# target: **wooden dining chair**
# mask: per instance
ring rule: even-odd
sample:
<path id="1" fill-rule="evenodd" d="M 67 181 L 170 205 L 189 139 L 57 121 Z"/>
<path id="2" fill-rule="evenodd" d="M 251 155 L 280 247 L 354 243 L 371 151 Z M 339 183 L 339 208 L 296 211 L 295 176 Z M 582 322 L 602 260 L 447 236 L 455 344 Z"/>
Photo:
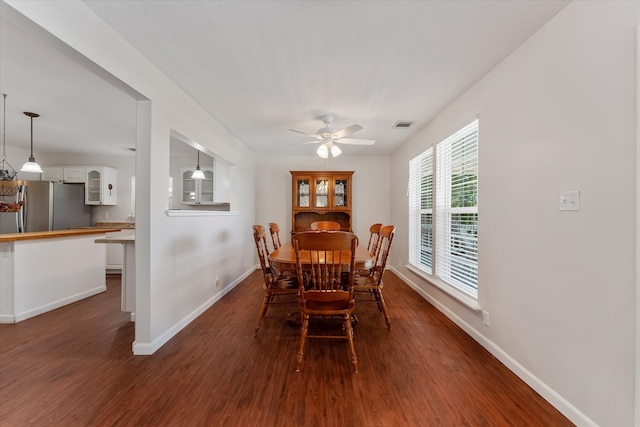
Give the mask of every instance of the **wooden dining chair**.
<path id="1" fill-rule="evenodd" d="M 378 223 L 374 223 L 376 224 L 371 225 L 370 230 L 369 228 L 370 234 L 369 239 L 367 247 L 368 250 L 373 253 L 376 251 L 376 248 L 379 238 L 380 231 L 383 225 L 384 224 Z"/>
<path id="2" fill-rule="evenodd" d="M 282 245 L 280 240 L 279 231 L 279 227 L 277 223 L 271 222 L 269 224 L 269 228 L 273 245 L 274 250 L 279 249 Z"/>
<path id="3" fill-rule="evenodd" d="M 260 309 L 258 321 L 254 330 L 254 336 L 257 336 L 259 329 L 268 309 L 272 305 L 296 305 L 296 300 L 292 298 L 285 300 L 277 297 L 285 296 L 296 295 L 298 291 L 298 286 L 297 277 L 293 276 L 280 276 L 269 266 L 268 261 L 269 252 L 267 246 L 266 235 L 264 227 L 260 225 L 253 225 L 253 233 L 260 265 L 263 273 L 264 283 L 263 281 L 264 294 L 263 301 Z"/>
<path id="4" fill-rule="evenodd" d="M 279 227 L 277 223 L 271 222 L 269 224 L 269 228 L 274 250 L 280 249 L 282 245 L 279 234 Z M 297 280 L 294 268 L 289 270 L 281 270 L 276 272 L 280 276 L 293 276 L 293 280 Z"/>
<path id="5" fill-rule="evenodd" d="M 356 374 L 358 370 L 358 364 L 353 339 L 352 315 L 355 307 L 354 293 L 355 259 L 357 244 L 357 237 L 351 232 L 320 233 L 314 232 L 303 232 L 296 235 L 293 241 L 296 257 L 297 273 L 299 289 L 298 298 L 300 314 L 302 320 L 296 372 L 300 372 L 303 362 L 305 342 L 307 338 L 347 339 L 351 360 Z M 309 327 L 310 317 L 315 321 L 319 319 L 341 319 L 345 335 L 309 334 Z"/>
<path id="6" fill-rule="evenodd" d="M 310 224 L 311 228 L 311 229 L 315 231 L 339 231 L 340 229 L 340 224 L 336 222 L 332 221 L 316 221 Z"/>
<path id="7" fill-rule="evenodd" d="M 354 292 L 358 301 L 367 302 L 375 302 L 379 310 L 383 313 L 389 332 L 391 329 L 391 324 L 382 290 L 384 285 L 383 276 L 386 266 L 387 259 L 390 251 L 395 233 L 395 226 L 391 225 L 381 227 L 379 241 L 376 248 L 374 265 L 369 271 L 369 275 L 355 275 Z"/>

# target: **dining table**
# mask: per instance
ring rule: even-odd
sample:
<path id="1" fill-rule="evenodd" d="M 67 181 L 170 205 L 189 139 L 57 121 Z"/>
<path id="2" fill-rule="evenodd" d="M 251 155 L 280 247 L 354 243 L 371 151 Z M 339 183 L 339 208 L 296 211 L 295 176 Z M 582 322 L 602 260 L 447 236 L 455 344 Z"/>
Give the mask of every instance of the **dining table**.
<path id="1" fill-rule="evenodd" d="M 292 241 L 281 244 L 280 248 L 276 249 L 269 254 L 269 260 L 271 267 L 278 271 L 292 271 L 296 270 L 296 256 Z M 375 254 L 369 251 L 367 247 L 358 245 L 356 249 L 355 260 L 356 270 L 363 270 L 372 268 L 375 260 Z M 348 265 L 351 253 L 345 250 L 341 256 L 345 261 L 345 265 Z M 309 255 L 301 252 L 301 262 L 303 265 L 309 263 L 308 259 Z"/>

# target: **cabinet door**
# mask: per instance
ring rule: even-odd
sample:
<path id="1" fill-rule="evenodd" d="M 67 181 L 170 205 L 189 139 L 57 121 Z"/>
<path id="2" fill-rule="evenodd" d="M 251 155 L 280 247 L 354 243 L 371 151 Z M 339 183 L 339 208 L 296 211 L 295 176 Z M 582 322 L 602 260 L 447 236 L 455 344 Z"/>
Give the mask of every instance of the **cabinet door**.
<path id="1" fill-rule="evenodd" d="M 327 177 L 316 177 L 314 180 L 314 208 L 317 210 L 327 210 L 331 209 L 330 201 L 331 187 L 331 179 Z"/>
<path id="2" fill-rule="evenodd" d="M 311 199 L 312 179 L 307 176 L 295 176 L 293 182 L 294 182 L 293 195 L 293 208 L 311 208 Z"/>
<path id="3" fill-rule="evenodd" d="M 63 167 L 43 167 L 43 172 L 41 176 L 41 181 L 63 181 Z M 83 181 L 84 183 L 84 176 Z"/>
<path id="4" fill-rule="evenodd" d="M 72 168 L 65 167 L 63 170 L 63 181 L 67 183 L 85 183 L 86 176 L 86 172 L 85 168 L 78 167 Z"/>
<path id="5" fill-rule="evenodd" d="M 85 203 L 89 205 L 97 205 L 102 203 L 101 195 L 101 183 L 102 171 L 97 169 L 87 169 L 87 172 L 85 186 Z"/>
<path id="6" fill-rule="evenodd" d="M 104 205 L 117 205 L 117 170 L 110 167 L 102 167 L 101 186 L 101 203 Z"/>
<path id="7" fill-rule="evenodd" d="M 199 181 L 199 200 L 200 204 L 213 204 L 214 200 L 214 175 L 212 170 L 206 168 L 202 168 L 205 176 L 205 179 Z"/>
<path id="8" fill-rule="evenodd" d="M 183 204 L 189 204 L 187 205 L 197 204 L 197 187 L 196 189 L 197 180 L 191 178 L 192 172 L 193 174 L 193 169 L 182 169 L 182 195 L 181 199 Z"/>
<path id="9" fill-rule="evenodd" d="M 349 177 L 334 177 L 332 180 L 332 205 L 335 210 L 349 210 L 351 205 L 351 188 L 350 181 Z"/>

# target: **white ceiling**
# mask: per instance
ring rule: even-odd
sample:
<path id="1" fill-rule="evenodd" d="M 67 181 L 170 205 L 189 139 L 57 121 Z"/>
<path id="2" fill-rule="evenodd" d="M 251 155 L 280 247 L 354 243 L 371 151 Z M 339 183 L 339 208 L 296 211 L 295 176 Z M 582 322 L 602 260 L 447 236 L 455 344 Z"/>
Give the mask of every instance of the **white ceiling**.
<path id="1" fill-rule="evenodd" d="M 374 146 L 342 146 L 344 155 L 388 155 L 534 33 L 569 2 L 557 0 L 503 1 L 116 1 L 85 0 L 86 4 L 258 155 L 275 154 L 314 155 L 315 145 L 288 146 L 310 139 L 287 130 L 291 128 L 313 133 L 322 126 L 319 115 L 335 114 L 334 130 L 356 123 L 365 128 L 351 137 L 377 140 Z M 122 155 L 132 154 L 125 148 L 135 146 L 135 103 L 131 97 L 91 72 L 77 55 L 2 3 L 0 84 L 7 95 L 7 145 L 29 147 L 29 120 L 22 111 L 40 112 L 41 117 L 34 120 L 34 144 L 37 151 L 89 152 Z M 409 129 L 392 129 L 398 120 L 415 122 Z"/>

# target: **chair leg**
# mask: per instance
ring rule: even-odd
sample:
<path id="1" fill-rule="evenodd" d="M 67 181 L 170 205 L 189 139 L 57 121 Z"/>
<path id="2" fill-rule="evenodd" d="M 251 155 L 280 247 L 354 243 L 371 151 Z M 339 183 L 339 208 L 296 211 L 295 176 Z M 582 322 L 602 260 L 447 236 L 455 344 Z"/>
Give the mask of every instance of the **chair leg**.
<path id="1" fill-rule="evenodd" d="M 259 330 L 261 326 L 261 323 L 266 314 L 268 307 L 269 303 L 271 302 L 272 296 L 267 292 L 266 291 L 261 308 L 259 314 L 259 318 L 256 326 L 254 330 L 254 336 L 257 336 Z"/>
<path id="2" fill-rule="evenodd" d="M 299 349 L 297 356 L 297 365 L 296 372 L 300 372 L 302 368 L 303 359 L 304 355 L 304 349 L 306 337 L 308 330 L 309 315 L 305 313 L 303 315 L 301 312 L 302 316 L 301 333 Z"/>
<path id="3" fill-rule="evenodd" d="M 381 290 L 378 289 L 376 292 L 377 298 L 381 307 L 381 310 L 385 318 L 385 321 L 387 325 L 389 332 L 391 329 L 391 324 L 390 319 L 388 315 L 385 301 Z"/>
<path id="4" fill-rule="evenodd" d="M 379 311 L 382 312 L 383 312 L 383 308 L 380 301 L 381 297 L 381 294 L 379 290 L 377 289 L 370 289 Z"/>
<path id="5" fill-rule="evenodd" d="M 349 348 L 351 357 L 351 361 L 354 367 L 354 373 L 358 373 L 358 367 L 357 356 L 355 350 L 353 339 L 353 328 L 351 322 L 351 314 L 345 314 L 344 321 L 344 325 L 346 332 L 348 340 Z"/>

